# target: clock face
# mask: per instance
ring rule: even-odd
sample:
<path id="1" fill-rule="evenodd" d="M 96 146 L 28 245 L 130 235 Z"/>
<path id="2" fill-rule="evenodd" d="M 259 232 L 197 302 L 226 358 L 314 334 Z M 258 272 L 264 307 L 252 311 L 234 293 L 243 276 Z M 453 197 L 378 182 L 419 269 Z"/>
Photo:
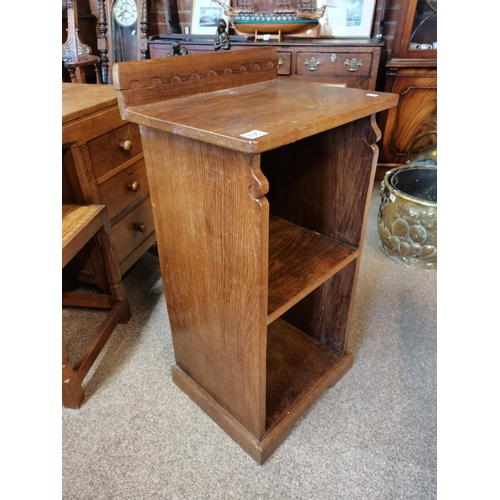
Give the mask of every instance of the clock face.
<path id="1" fill-rule="evenodd" d="M 113 9 L 113 13 L 114 17 L 118 24 L 124 27 L 128 27 L 132 25 L 136 22 L 138 13 L 136 4 L 134 0 L 117 0 L 114 5 Z"/>

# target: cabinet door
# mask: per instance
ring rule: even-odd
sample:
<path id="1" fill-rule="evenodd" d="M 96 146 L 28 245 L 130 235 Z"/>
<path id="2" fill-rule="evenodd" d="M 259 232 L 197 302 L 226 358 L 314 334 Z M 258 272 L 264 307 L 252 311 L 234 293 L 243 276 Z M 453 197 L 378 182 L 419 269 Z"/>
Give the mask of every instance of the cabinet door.
<path id="1" fill-rule="evenodd" d="M 398 23 L 393 46 L 392 57 L 408 59 L 435 59 L 437 56 L 437 0 L 409 0 L 406 2 L 401 2 L 400 15 L 398 19 Z"/>
<path id="2" fill-rule="evenodd" d="M 421 133 L 437 129 L 437 68 L 412 68 L 398 71 L 396 75 L 390 75 L 386 82 L 386 91 L 401 95 L 398 105 L 382 115 L 380 122 L 383 134 L 378 163 L 390 166 L 400 165 L 404 163 L 412 140 Z M 422 149 L 430 144 L 437 143 L 436 136 L 431 135 L 424 138 L 414 146 L 412 158 Z"/>

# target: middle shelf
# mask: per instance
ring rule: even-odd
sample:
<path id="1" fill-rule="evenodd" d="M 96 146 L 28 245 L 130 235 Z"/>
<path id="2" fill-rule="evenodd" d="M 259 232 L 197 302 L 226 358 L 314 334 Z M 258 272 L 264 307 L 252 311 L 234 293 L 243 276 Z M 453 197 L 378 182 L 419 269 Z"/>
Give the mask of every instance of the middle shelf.
<path id="1" fill-rule="evenodd" d="M 359 255 L 357 250 L 316 232 L 304 228 L 275 216 L 271 215 L 269 223 L 269 268 L 268 291 L 268 310 L 267 325 L 271 323 L 307 295 L 355 259 Z"/>

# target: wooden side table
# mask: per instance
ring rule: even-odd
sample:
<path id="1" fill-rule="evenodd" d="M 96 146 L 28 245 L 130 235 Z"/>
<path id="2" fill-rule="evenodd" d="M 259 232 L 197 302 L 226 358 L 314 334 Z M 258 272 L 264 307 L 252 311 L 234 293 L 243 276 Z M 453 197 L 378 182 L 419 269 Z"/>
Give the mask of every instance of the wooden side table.
<path id="1" fill-rule="evenodd" d="M 373 115 L 397 104 L 397 95 L 278 79 L 278 54 L 275 47 L 115 64 L 114 81 L 123 118 L 140 124 L 158 242 L 159 255 L 176 359 L 173 374 L 174 381 L 258 463 L 263 463 L 289 433 L 294 423 L 328 387 L 334 385 L 351 367 L 353 359 L 347 348 L 349 323 L 377 156 L 375 144 L 381 137 Z"/>
<path id="2" fill-rule="evenodd" d="M 111 223 L 111 235 L 119 265 L 121 276 L 155 243 L 156 239 L 142 145 L 138 126 L 122 120 L 118 107 L 116 91 L 112 86 L 102 85 L 62 83 L 62 136 L 63 180 L 62 193 L 63 203 L 100 204 L 106 205 Z M 93 251 L 83 251 L 64 270 L 77 279 L 102 285 L 104 281 L 102 258 Z"/>

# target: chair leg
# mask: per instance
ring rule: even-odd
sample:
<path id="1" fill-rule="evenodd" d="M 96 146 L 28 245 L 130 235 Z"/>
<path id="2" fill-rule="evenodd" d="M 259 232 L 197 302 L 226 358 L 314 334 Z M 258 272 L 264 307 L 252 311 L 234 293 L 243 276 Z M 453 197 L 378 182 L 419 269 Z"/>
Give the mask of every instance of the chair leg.
<path id="1" fill-rule="evenodd" d="M 62 403 L 64 407 L 76 409 L 80 407 L 84 397 L 84 394 L 80 379 L 77 374 L 73 369 L 68 358 L 64 345 L 62 347 Z"/>
<path id="2" fill-rule="evenodd" d="M 127 323 L 131 316 L 129 301 L 122 282 L 119 266 L 114 253 L 113 246 L 110 236 L 111 228 L 106 208 L 102 208 L 94 217 L 100 217 L 100 227 L 95 236 L 94 241 L 99 248 L 102 255 L 106 281 L 107 295 L 88 294 L 88 301 L 84 297 L 85 293 L 71 293 L 62 298 L 66 303 L 71 305 L 103 308 L 110 308 L 109 312 L 85 350 L 79 361 L 73 367 L 69 362 L 64 345 L 62 355 L 63 363 L 63 406 L 70 408 L 79 408 L 84 398 L 82 383 L 114 330 L 118 323 Z M 99 225 L 86 225 L 87 231 L 95 231 Z"/>

